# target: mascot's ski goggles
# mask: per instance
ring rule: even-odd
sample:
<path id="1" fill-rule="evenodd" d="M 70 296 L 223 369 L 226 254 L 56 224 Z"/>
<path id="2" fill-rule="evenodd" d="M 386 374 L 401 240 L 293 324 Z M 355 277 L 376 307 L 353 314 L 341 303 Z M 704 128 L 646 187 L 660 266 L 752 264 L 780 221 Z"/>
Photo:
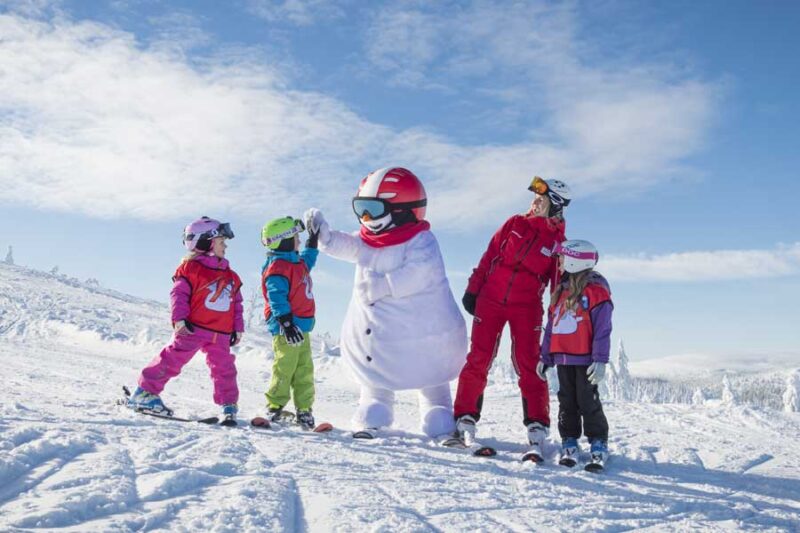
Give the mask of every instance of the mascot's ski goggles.
<path id="1" fill-rule="evenodd" d="M 396 210 L 409 210 L 427 205 L 427 199 L 423 199 L 418 201 L 402 203 L 392 203 L 380 198 L 354 197 L 352 201 L 353 209 L 358 218 L 363 218 L 366 214 L 372 219 L 378 219 Z"/>
<path id="2" fill-rule="evenodd" d="M 547 195 L 553 205 L 559 208 L 567 207 L 571 201 L 562 197 L 552 190 L 545 179 L 535 176 L 528 189 L 538 195 Z"/>
<path id="3" fill-rule="evenodd" d="M 275 235 L 271 235 L 267 237 L 262 236 L 262 244 L 269 246 L 275 243 L 292 237 L 306 230 L 305 226 L 302 220 L 298 219 L 294 219 L 294 226 Z"/>

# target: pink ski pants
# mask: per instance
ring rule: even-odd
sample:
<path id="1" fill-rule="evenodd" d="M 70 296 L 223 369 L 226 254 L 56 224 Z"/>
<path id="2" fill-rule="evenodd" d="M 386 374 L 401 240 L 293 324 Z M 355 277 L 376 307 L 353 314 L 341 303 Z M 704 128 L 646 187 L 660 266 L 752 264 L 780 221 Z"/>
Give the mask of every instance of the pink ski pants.
<path id="1" fill-rule="evenodd" d="M 169 380 L 179 374 L 184 365 L 188 363 L 199 350 L 204 352 L 214 386 L 214 402 L 219 405 L 238 403 L 239 394 L 236 377 L 235 357 L 230 350 L 230 335 L 222 334 L 195 327 L 195 333 L 182 335 L 174 334 L 172 343 L 167 346 L 143 369 L 138 384 L 145 390 L 153 394 L 160 394 Z"/>

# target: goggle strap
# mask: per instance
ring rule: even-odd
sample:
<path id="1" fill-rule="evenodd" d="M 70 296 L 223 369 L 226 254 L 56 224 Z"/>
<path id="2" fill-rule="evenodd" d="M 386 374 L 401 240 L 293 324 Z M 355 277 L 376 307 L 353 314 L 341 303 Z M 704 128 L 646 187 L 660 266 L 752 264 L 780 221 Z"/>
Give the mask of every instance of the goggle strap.
<path id="1" fill-rule="evenodd" d="M 266 238 L 266 244 L 270 245 L 276 242 L 284 240 L 304 231 L 304 225 L 300 219 L 294 221 L 296 222 L 294 227 L 287 230 L 275 236 L 269 237 Z"/>
<path id="2" fill-rule="evenodd" d="M 581 260 L 598 260 L 598 254 L 594 252 L 581 252 L 562 247 L 560 244 L 556 249 L 556 254 L 558 254 Z"/>

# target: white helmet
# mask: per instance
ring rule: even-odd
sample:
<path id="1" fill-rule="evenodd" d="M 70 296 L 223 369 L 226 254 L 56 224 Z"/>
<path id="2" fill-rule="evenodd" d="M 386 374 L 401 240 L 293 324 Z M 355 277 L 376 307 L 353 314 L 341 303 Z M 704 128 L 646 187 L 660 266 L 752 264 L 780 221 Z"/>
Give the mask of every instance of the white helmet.
<path id="1" fill-rule="evenodd" d="M 568 206 L 571 201 L 571 190 L 563 181 L 555 179 L 545 179 L 535 176 L 528 189 L 533 192 L 540 195 L 546 195 L 550 201 L 550 209 L 547 216 L 551 217 L 561 213 L 564 207 Z"/>
<path id="2" fill-rule="evenodd" d="M 599 254 L 596 248 L 591 242 L 583 240 L 568 240 L 560 244 L 556 249 L 556 253 L 564 257 L 564 270 L 572 274 L 593 268 L 597 263 L 599 259 Z"/>

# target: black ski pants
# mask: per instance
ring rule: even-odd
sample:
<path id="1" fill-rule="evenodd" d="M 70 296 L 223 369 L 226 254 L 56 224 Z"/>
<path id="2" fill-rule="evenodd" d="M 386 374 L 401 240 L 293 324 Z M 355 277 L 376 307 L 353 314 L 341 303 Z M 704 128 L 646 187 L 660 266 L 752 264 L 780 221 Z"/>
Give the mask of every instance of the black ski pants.
<path id="1" fill-rule="evenodd" d="M 561 439 L 572 438 L 579 439 L 582 433 L 582 426 L 586 436 L 590 442 L 596 439 L 607 441 L 608 437 L 608 423 L 602 407 L 597 386 L 589 383 L 587 376 L 587 366 L 567 365 L 557 365 L 559 384 L 559 391 L 557 396 L 559 401 L 558 428 Z"/>

